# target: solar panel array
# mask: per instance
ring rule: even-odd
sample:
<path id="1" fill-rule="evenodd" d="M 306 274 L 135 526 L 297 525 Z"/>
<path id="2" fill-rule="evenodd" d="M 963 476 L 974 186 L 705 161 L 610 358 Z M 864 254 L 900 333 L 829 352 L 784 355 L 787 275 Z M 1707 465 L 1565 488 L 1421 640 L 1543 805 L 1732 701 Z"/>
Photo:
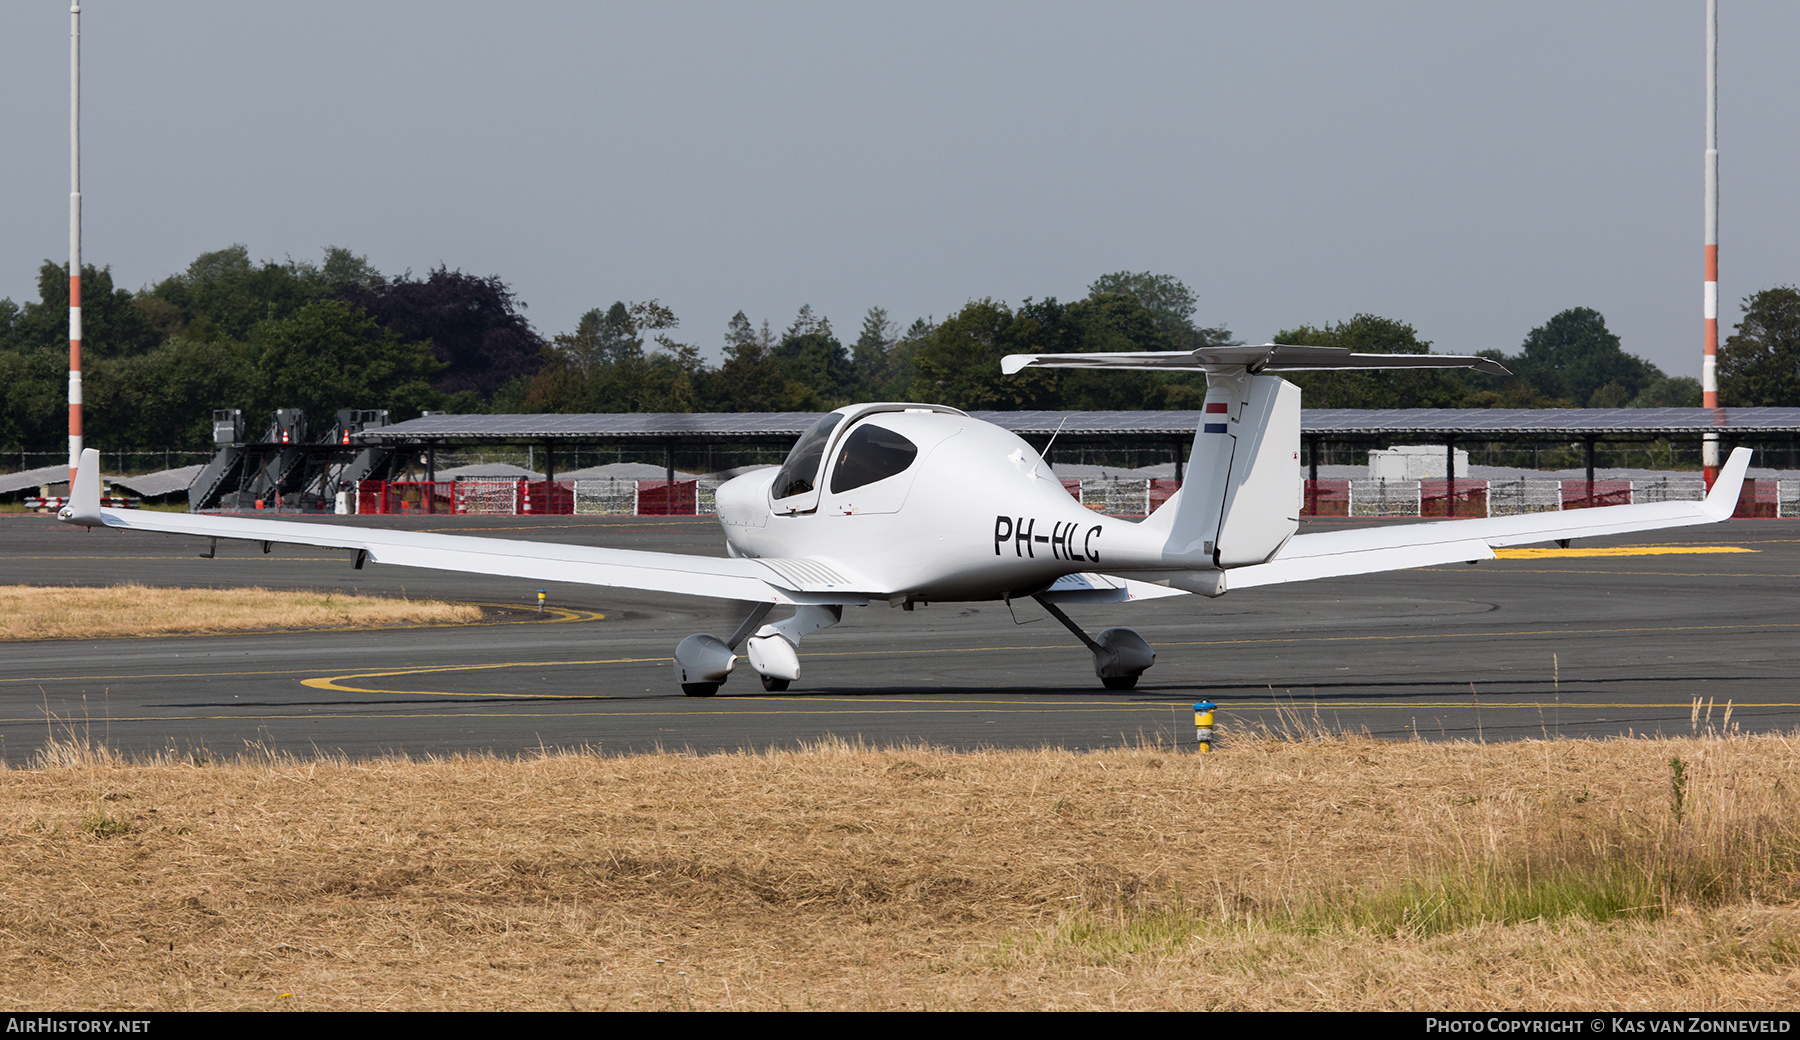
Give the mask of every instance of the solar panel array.
<path id="1" fill-rule="evenodd" d="M 353 438 L 363 443 L 476 442 L 532 441 L 537 442 L 649 439 L 717 440 L 797 437 L 820 418 L 817 413 L 616 413 L 488 415 L 433 415 L 364 431 Z"/>
<path id="2" fill-rule="evenodd" d="M 1541 435 L 1552 436 L 1619 435 L 1660 436 L 1714 432 L 1743 434 L 1800 433 L 1800 408 L 1761 407 L 1724 409 L 1680 408 L 1546 409 L 1304 409 L 1301 424 L 1305 433 L 1357 435 L 1401 433 L 1427 435 Z"/>
<path id="3" fill-rule="evenodd" d="M 1391 437 L 1412 435 L 1438 441 L 1447 436 L 1547 437 L 1696 435 L 1711 432 L 1741 435 L 1800 434 L 1800 408 L 1706 408 L 1530 409 L 1303 409 L 1302 434 Z M 796 438 L 820 418 L 818 413 L 617 413 L 505 415 L 434 415 L 364 431 L 354 439 L 373 444 L 646 441 L 717 442 L 739 440 L 775 441 Z M 1192 436 L 1201 416 L 1195 411 L 1008 411 L 969 414 L 1026 436 L 1181 438 Z"/>

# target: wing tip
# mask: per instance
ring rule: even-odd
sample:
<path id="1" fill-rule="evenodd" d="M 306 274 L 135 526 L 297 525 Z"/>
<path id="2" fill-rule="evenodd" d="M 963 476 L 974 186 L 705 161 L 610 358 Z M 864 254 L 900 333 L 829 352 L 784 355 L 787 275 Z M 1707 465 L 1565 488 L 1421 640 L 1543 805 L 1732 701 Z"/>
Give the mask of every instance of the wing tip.
<path id="1" fill-rule="evenodd" d="M 1706 515 L 1716 522 L 1729 519 L 1736 511 L 1752 454 L 1751 449 L 1741 446 L 1733 449 L 1707 496 L 1703 506 Z"/>
<path id="2" fill-rule="evenodd" d="M 105 525 L 101 510 L 100 463 L 97 449 L 85 448 L 79 457 L 76 473 L 70 492 L 70 501 L 58 514 L 58 519 L 66 523 L 90 527 Z"/>

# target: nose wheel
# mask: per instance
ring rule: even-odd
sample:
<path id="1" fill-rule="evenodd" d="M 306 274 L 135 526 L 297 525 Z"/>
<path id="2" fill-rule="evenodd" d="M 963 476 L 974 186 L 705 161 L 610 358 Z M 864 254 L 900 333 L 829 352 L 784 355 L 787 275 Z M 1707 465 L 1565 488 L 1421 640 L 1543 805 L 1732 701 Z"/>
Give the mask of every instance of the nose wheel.
<path id="1" fill-rule="evenodd" d="M 757 604 L 728 641 L 704 633 L 688 636 L 676 648 L 674 660 L 683 695 L 694 697 L 714 697 L 738 662 L 735 650 L 745 644 L 747 659 L 767 692 L 785 692 L 799 675 L 797 643 L 804 634 L 830 627 L 841 619 L 841 605 L 802 605 L 793 616 L 777 624 L 760 625 L 773 604 Z"/>

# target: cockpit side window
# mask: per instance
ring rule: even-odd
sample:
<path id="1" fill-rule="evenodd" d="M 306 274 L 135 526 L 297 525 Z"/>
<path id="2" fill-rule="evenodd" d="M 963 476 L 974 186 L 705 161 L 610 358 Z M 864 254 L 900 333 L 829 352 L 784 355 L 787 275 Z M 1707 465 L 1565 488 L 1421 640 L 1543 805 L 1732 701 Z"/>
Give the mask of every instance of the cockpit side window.
<path id="1" fill-rule="evenodd" d="M 913 463 L 919 453 L 916 445 L 901 435 L 871 423 L 861 423 L 844 440 L 832 472 L 829 489 L 835 494 L 846 492 L 901 473 Z"/>
<path id="2" fill-rule="evenodd" d="M 823 417 L 801 437 L 787 457 L 771 485 L 773 497 L 778 500 L 809 492 L 815 489 L 827 442 L 832 431 L 845 418 L 842 414 L 834 412 Z"/>

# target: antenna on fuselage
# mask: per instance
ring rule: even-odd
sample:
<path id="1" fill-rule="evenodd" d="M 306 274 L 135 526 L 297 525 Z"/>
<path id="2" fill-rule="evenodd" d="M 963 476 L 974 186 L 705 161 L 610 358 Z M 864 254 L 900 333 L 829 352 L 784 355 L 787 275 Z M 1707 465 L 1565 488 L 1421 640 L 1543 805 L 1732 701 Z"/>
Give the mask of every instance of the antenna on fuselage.
<path id="1" fill-rule="evenodd" d="M 1043 451 L 1040 455 L 1044 462 L 1049 466 L 1049 454 L 1054 442 L 1067 420 L 1067 415 L 1065 414 L 1053 434 Z"/>

